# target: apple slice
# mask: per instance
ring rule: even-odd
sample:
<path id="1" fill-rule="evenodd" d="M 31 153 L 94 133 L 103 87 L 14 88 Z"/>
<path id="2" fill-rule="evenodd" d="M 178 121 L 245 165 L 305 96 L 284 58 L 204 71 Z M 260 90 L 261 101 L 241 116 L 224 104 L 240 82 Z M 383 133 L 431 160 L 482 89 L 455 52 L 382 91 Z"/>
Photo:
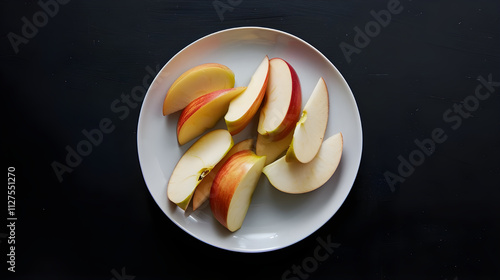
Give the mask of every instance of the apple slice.
<path id="1" fill-rule="evenodd" d="M 185 107 L 178 120 L 177 132 L 178 144 L 183 145 L 200 135 L 208 129 L 214 127 L 218 121 L 227 112 L 230 101 L 244 91 L 247 87 L 239 87 L 235 88 L 218 90 L 201 96 L 194 100 Z"/>
<path id="2" fill-rule="evenodd" d="M 317 154 L 322 144 L 327 126 L 329 114 L 329 96 L 326 84 L 322 76 L 318 81 L 312 93 L 303 110 L 301 118 L 297 123 L 294 132 L 292 142 L 286 154 L 286 161 L 292 161 L 296 160 L 302 163 L 310 162 Z"/>
<path id="3" fill-rule="evenodd" d="M 186 210 L 193 195 L 195 189 L 200 182 L 228 152 L 233 145 L 233 138 L 227 130 L 220 129 L 209 132 L 196 141 L 185 153 L 180 159 L 173 171 L 169 180 L 167 188 L 167 193 L 169 200 L 178 205 L 181 209 Z"/>
<path id="4" fill-rule="evenodd" d="M 209 197 L 212 184 L 215 177 L 220 169 L 227 160 L 231 156 L 236 153 L 243 150 L 248 150 L 252 149 L 253 143 L 253 139 L 248 139 L 240 142 L 234 145 L 219 163 L 212 169 L 210 173 L 207 174 L 199 184 L 196 189 L 193 198 L 193 210 L 195 210 L 205 202 Z"/>
<path id="5" fill-rule="evenodd" d="M 265 94 L 269 76 L 269 57 L 266 55 L 252 76 L 246 90 L 241 94 L 230 102 L 227 114 L 225 116 L 225 121 L 228 129 L 231 134 L 234 135 L 240 132 L 247 126 L 257 112 L 261 104 Z"/>
<path id="6" fill-rule="evenodd" d="M 164 100 L 163 109 L 163 115 L 168 115 L 184 108 L 193 100 L 200 96 L 217 90 L 230 88 L 234 87 L 235 79 L 234 74 L 231 69 L 224 65 L 216 63 L 206 63 L 193 67 L 185 72 L 175 80 L 169 89 Z"/>
<path id="7" fill-rule="evenodd" d="M 220 223 L 232 232 L 238 230 L 242 225 L 249 207 L 251 199 L 265 164 L 265 156 L 258 156 L 250 150 L 245 150 L 237 153 L 230 157 L 217 173 L 212 186 L 210 194 L 210 204 L 213 215 Z"/>
<path id="8" fill-rule="evenodd" d="M 267 177 L 272 185 L 277 189 L 283 192 L 295 194 L 310 192 L 322 186 L 332 177 L 338 166 L 341 158 L 343 146 L 343 137 L 341 133 L 337 133 L 324 141 L 316 157 L 311 161 L 304 164 L 297 161 L 291 162 L 286 162 L 285 157 L 281 158 L 264 168 L 263 172 Z"/>
<path id="9" fill-rule="evenodd" d="M 286 151 L 288 147 L 289 147 L 293 137 L 293 131 L 290 131 L 288 135 L 284 138 L 280 140 L 274 141 L 265 136 L 258 134 L 256 144 L 256 154 L 260 156 L 266 156 L 266 165 L 270 164 Z"/>
<path id="10" fill-rule="evenodd" d="M 259 134 L 267 136 L 272 140 L 280 140 L 287 136 L 290 132 L 294 130 L 296 124 L 300 116 L 301 110 L 302 95 L 300 82 L 297 74 L 292 66 L 284 60 L 280 58 L 274 58 L 270 60 L 270 69 L 269 80 L 263 105 L 260 112 L 260 116 L 258 126 L 258 130 Z"/>

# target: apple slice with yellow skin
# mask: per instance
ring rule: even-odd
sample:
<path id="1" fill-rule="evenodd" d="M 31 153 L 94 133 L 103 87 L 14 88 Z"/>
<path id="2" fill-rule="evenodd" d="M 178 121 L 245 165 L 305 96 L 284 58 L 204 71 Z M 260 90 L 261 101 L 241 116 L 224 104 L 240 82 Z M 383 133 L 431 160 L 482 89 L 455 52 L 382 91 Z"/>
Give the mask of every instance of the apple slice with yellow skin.
<path id="1" fill-rule="evenodd" d="M 258 156 L 253 152 L 249 150 L 245 150 L 237 153 L 230 157 L 217 173 L 212 186 L 210 196 L 210 204 L 213 215 L 221 224 L 232 232 L 241 228 L 250 204 L 255 189 L 265 164 L 265 156 Z"/>
<path id="2" fill-rule="evenodd" d="M 179 160 L 172 173 L 167 186 L 167 193 L 169 200 L 178 205 L 181 209 L 186 210 L 196 188 L 200 182 L 216 165 L 227 153 L 232 147 L 234 143 L 231 135 L 227 130 L 219 129 L 205 134 L 192 145 Z"/>
<path id="3" fill-rule="evenodd" d="M 294 130 L 296 124 L 300 116 L 301 110 L 302 95 L 299 77 L 293 67 L 287 62 L 280 58 L 274 58 L 270 60 L 270 68 L 269 81 L 267 87 L 263 105 L 260 112 L 258 127 L 258 133 L 264 135 L 273 140 L 280 140 L 287 136 L 290 132 Z"/>
<path id="4" fill-rule="evenodd" d="M 183 109 L 192 101 L 198 97 L 217 90 L 230 88 L 234 87 L 235 81 L 235 77 L 233 71 L 226 66 L 218 63 L 206 63 L 194 67 L 186 71 L 175 80 L 167 92 L 163 106 L 163 115 L 167 115 Z"/>
<path id="5" fill-rule="evenodd" d="M 219 90 L 200 96 L 187 105 L 182 112 L 178 120 L 177 131 L 177 137 L 179 145 L 183 145 L 200 135 L 208 129 L 215 126 L 219 119 L 221 119 L 228 110 L 229 102 L 244 91 L 247 87 L 236 87 L 238 88 L 225 89 Z"/>
<path id="6" fill-rule="evenodd" d="M 286 193 L 299 194 L 309 192 L 319 188 L 327 182 L 334 174 L 339 164 L 341 158 L 343 146 L 343 137 L 341 133 L 337 133 L 327 139 L 323 142 L 319 151 L 312 161 L 304 164 L 297 161 L 291 162 L 286 162 L 285 156 L 264 167 L 263 172 L 267 177 L 272 185 L 277 189 Z"/>
<path id="7" fill-rule="evenodd" d="M 240 132 L 249 124 L 253 117 L 257 112 L 261 104 L 265 94 L 269 76 L 269 59 L 267 55 L 261 62 L 252 76 L 246 90 L 231 101 L 227 112 L 224 118 L 228 129 L 231 134 L 234 135 Z"/>
<path id="8" fill-rule="evenodd" d="M 216 175 L 225 162 L 234 154 L 240 151 L 245 150 L 251 150 L 253 146 L 253 139 L 248 139 L 240 142 L 234 145 L 225 156 L 203 179 L 199 184 L 196 189 L 193 198 L 193 210 L 195 210 L 199 207 L 209 198 L 211 187 Z"/>
<path id="9" fill-rule="evenodd" d="M 280 140 L 274 141 L 268 137 L 258 134 L 256 144 L 256 154 L 260 156 L 266 156 L 266 165 L 270 164 L 286 151 L 288 147 L 289 147 L 293 137 L 293 131 L 289 131 L 291 132 L 284 138 Z"/>
<path id="10" fill-rule="evenodd" d="M 286 155 L 286 161 L 292 161 L 296 160 L 302 163 L 306 163 L 312 160 L 318 152 L 323 141 L 327 126 L 329 115 L 329 96 L 326 84 L 323 78 L 320 78 L 315 87 L 303 110 L 302 115 L 295 127 L 292 141 Z"/>

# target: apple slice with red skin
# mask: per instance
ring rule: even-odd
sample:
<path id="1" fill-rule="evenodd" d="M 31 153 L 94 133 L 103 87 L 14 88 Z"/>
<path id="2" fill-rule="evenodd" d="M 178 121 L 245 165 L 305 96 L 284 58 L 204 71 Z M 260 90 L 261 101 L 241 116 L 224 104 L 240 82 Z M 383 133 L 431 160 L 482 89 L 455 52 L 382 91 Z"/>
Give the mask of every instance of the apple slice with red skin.
<path id="1" fill-rule="evenodd" d="M 222 225 L 232 232 L 241 228 L 251 202 L 252 197 L 262 172 L 265 162 L 265 156 L 258 156 L 253 152 L 249 150 L 245 150 L 237 153 L 230 157 L 217 173 L 212 186 L 210 196 L 210 204 L 213 215 Z"/>
<path id="2" fill-rule="evenodd" d="M 178 120 L 177 129 L 177 137 L 179 145 L 183 145 L 200 135 L 208 129 L 214 127 L 218 121 L 222 118 L 227 111 L 230 101 L 236 97 L 244 91 L 247 87 L 237 87 L 235 88 L 218 90 L 201 96 L 197 98 L 187 105 L 182 112 Z"/>
<path id="3" fill-rule="evenodd" d="M 266 55 L 257 68 L 251 78 L 246 90 L 231 101 L 227 112 L 224 118 L 229 132 L 233 135 L 235 135 L 243 130 L 250 122 L 259 109 L 265 94 L 269 76 L 269 57 Z"/>
<path id="4" fill-rule="evenodd" d="M 227 153 L 232 147 L 234 143 L 231 135 L 227 130 L 220 129 L 209 132 L 201 137 L 185 152 L 176 165 L 168 182 L 167 189 L 167 195 L 170 201 L 178 205 L 181 209 L 186 210 L 190 202 L 196 188 L 200 182 L 216 165 Z"/>
<path id="5" fill-rule="evenodd" d="M 170 87 L 165 97 L 163 105 L 163 115 L 167 115 L 183 109 L 192 101 L 198 97 L 217 90 L 230 88 L 234 87 L 235 81 L 235 76 L 231 69 L 224 65 L 217 63 L 206 63 L 194 67 L 186 71 L 177 78 Z"/>
<path id="6" fill-rule="evenodd" d="M 225 156 L 210 172 L 208 175 L 206 175 L 196 188 L 193 198 L 193 210 L 198 209 L 209 197 L 212 184 L 215 177 L 220 169 L 229 158 L 234 154 L 240 151 L 245 150 L 252 150 L 254 139 L 248 139 L 240 142 L 234 145 Z"/>
<path id="7" fill-rule="evenodd" d="M 270 70 L 269 79 L 263 104 L 260 113 L 258 128 L 258 132 L 272 140 L 277 141 L 282 139 L 288 135 L 292 131 L 293 131 L 301 113 L 302 97 L 301 87 L 299 78 L 293 67 L 287 62 L 280 58 L 274 58 L 270 60 Z"/>

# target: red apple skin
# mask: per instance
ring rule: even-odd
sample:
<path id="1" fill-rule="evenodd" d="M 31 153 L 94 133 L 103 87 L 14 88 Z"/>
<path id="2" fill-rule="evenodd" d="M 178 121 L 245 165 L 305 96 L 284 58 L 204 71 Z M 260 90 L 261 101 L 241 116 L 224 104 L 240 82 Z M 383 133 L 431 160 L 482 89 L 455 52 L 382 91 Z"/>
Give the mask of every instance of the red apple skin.
<path id="1" fill-rule="evenodd" d="M 188 104 L 184 109 L 179 117 L 177 127 L 177 135 L 179 135 L 180 130 L 186 120 L 187 120 L 196 112 L 202 107 L 206 104 L 220 96 L 239 88 L 230 88 L 228 89 L 223 89 L 212 92 L 201 96 L 197 98 Z"/>
<path id="2" fill-rule="evenodd" d="M 278 141 L 286 137 L 291 131 L 295 129 L 296 122 L 299 120 L 301 113 L 302 99 L 302 95 L 300 81 L 298 75 L 294 69 L 287 61 L 283 60 L 289 68 L 292 80 L 292 93 L 289 107 L 284 119 L 281 125 L 282 129 L 275 134 L 270 136 L 274 141 Z M 275 59 L 281 59 L 279 58 L 272 58 Z"/>
<path id="3" fill-rule="evenodd" d="M 227 219 L 228 212 L 232 197 L 242 178 L 253 165 L 253 164 L 259 157 L 249 150 L 243 150 L 232 155 L 221 168 L 214 179 L 210 193 L 210 202 L 211 210 L 214 216 L 224 227 L 228 228 L 227 222 L 226 217 Z"/>

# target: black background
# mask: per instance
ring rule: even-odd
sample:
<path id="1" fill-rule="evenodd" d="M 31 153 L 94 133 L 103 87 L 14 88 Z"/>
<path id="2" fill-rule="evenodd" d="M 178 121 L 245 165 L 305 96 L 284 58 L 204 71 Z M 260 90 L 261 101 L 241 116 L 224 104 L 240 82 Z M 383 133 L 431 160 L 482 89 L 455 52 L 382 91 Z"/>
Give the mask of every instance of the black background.
<path id="1" fill-rule="evenodd" d="M 1 241 L 2 279 L 119 279 L 203 279 L 282 279 L 290 269 L 289 279 L 497 279 L 500 275 L 500 195 L 498 179 L 500 172 L 500 85 L 492 87 L 494 91 L 458 123 L 444 120 L 443 114 L 468 99 L 472 107 L 479 76 L 500 82 L 500 4 L 496 1 L 419 1 L 401 0 L 402 13 L 392 15 L 390 23 L 347 61 L 339 45 L 343 42 L 355 46 L 355 26 L 363 29 L 373 18 L 369 11 L 387 10 L 387 1 L 220 1 L 235 6 L 219 15 L 212 1 L 71 1 L 63 6 L 25 43 L 19 43 L 17 54 L 8 34 L 22 35 L 23 17 L 33 23 L 33 15 L 42 10 L 36 1 L 10 1 L 1 3 L 1 88 L 6 110 L 3 130 L 5 167 L 16 167 L 16 273 L 7 272 L 7 221 L 2 217 Z M 201 37 L 220 30 L 239 26 L 263 26 L 282 30 L 298 36 L 313 45 L 335 64 L 348 82 L 357 101 L 363 125 L 363 156 L 357 178 L 345 203 L 329 222 L 301 242 L 277 251 L 255 254 L 234 253 L 215 248 L 188 235 L 169 220 L 154 202 L 144 182 L 137 155 L 136 136 L 140 102 L 122 119 L 110 109 L 110 104 L 142 83 L 147 67 L 161 67 L 182 48 Z M 71 173 L 65 173 L 60 183 L 50 165 L 55 161 L 64 163 L 68 146 L 75 148 L 84 137 L 81 131 L 97 128 L 103 118 L 109 118 L 115 127 Z M 399 155 L 406 160 L 417 147 L 414 141 L 430 138 L 435 128 L 443 129 L 447 138 L 402 182 L 398 182 L 393 192 L 384 175 L 388 171 L 398 175 Z M 310 264 L 319 238 L 341 244 L 316 268 L 294 273 L 294 267 Z M 2 214 L 7 212 L 6 187 L 3 192 Z"/>

